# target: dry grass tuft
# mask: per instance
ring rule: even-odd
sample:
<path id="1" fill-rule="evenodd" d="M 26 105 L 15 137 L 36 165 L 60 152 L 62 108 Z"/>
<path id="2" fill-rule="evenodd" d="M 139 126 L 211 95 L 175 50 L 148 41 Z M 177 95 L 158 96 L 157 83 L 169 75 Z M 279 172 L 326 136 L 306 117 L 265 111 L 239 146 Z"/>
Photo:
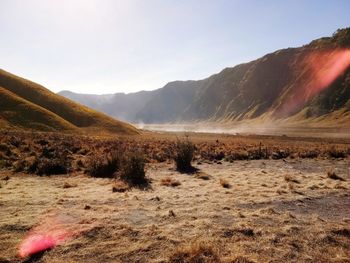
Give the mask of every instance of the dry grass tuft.
<path id="1" fill-rule="evenodd" d="M 336 174 L 334 171 L 328 171 L 327 173 L 327 177 L 331 179 L 336 180 L 345 181 L 345 179 Z"/>
<path id="2" fill-rule="evenodd" d="M 165 177 L 167 178 L 163 178 L 161 181 L 161 185 L 171 187 L 175 187 L 181 185 L 180 181 L 172 179 L 171 177 Z"/>
<path id="3" fill-rule="evenodd" d="M 202 172 L 198 172 L 197 174 L 196 172 L 196 178 L 204 180 L 210 180 L 210 176 L 207 174 Z"/>
<path id="4" fill-rule="evenodd" d="M 300 184 L 300 181 L 296 179 L 290 175 L 286 175 L 285 174 L 284 179 L 286 182 L 291 182 L 295 183 Z"/>
<path id="5" fill-rule="evenodd" d="M 218 254 L 218 249 L 212 244 L 205 242 L 197 242 L 181 247 L 177 248 L 169 257 L 169 263 L 218 263 L 222 262 Z"/>
<path id="6" fill-rule="evenodd" d="M 126 183 L 122 181 L 118 180 L 116 181 L 115 182 L 112 187 L 112 192 L 125 192 L 130 189 L 130 186 Z"/>
<path id="7" fill-rule="evenodd" d="M 77 184 L 73 184 L 66 182 L 63 184 L 63 187 L 64 189 L 77 187 Z"/>
<path id="8" fill-rule="evenodd" d="M 255 261 L 253 261 L 242 256 L 237 256 L 239 257 L 236 257 L 232 259 L 226 259 L 222 262 L 227 263 L 255 263 Z"/>
<path id="9" fill-rule="evenodd" d="M 229 188 L 231 188 L 231 184 L 225 179 L 221 178 L 219 182 L 220 182 L 221 186 L 228 189 Z"/>

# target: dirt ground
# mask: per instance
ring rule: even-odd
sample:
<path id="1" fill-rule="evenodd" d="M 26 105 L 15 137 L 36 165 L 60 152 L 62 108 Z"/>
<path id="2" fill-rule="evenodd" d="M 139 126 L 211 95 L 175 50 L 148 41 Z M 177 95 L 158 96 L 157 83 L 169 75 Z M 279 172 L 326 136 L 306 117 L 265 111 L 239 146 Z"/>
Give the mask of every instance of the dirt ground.
<path id="1" fill-rule="evenodd" d="M 171 260 L 172 256 L 183 248 L 194 246 L 199 243 L 214 250 L 220 257 L 215 261 L 228 262 L 350 262 L 350 159 L 305 159 L 297 158 L 274 160 L 246 160 L 227 162 L 195 161 L 194 166 L 200 169 L 196 174 L 182 174 L 174 170 L 174 165 L 169 161 L 161 163 L 150 163 L 147 167 L 147 176 L 152 180 L 150 190 L 133 189 L 126 192 L 112 192 L 113 179 L 101 179 L 89 177 L 82 172 L 75 172 L 69 175 L 39 176 L 2 170 L 0 174 L 0 262 L 187 262 Z M 46 252 L 25 260 L 18 257 L 18 246 L 31 229 L 50 232 L 60 229 L 74 234 L 65 242 Z M 180 184 L 174 187 L 163 185 L 165 179 L 177 180 Z M 334 171 L 341 179 L 332 179 L 327 176 L 327 171 Z"/>

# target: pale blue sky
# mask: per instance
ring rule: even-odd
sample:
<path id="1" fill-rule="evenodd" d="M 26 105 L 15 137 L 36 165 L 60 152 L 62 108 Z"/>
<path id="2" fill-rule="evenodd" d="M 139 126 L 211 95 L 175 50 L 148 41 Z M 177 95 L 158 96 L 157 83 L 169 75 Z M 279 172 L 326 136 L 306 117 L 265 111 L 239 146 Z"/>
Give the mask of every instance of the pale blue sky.
<path id="1" fill-rule="evenodd" d="M 316 38 L 331 35 L 336 29 L 350 26 L 350 1 L 346 0 L 273 0 L 249 1 L 245 0 L 13 0 L 0 0 L 0 68 L 35 81 L 54 91 L 67 90 L 83 93 L 101 93 L 130 92 L 157 89 L 174 80 L 201 79 L 242 62 L 246 62 L 278 49 L 303 45 Z"/>

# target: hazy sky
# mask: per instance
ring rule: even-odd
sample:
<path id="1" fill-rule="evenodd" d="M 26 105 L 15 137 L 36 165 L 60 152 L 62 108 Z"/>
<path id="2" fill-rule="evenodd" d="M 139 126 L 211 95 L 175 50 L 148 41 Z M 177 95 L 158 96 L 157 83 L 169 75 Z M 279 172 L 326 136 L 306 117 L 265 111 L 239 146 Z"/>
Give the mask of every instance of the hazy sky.
<path id="1" fill-rule="evenodd" d="M 350 0 L 331 0 L 327 1 L 317 0 L 259 0 L 253 1 L 239 0 L 8 0 L 0 0 L 0 68 L 35 81 L 56 92 L 67 89 L 76 92 L 97 94 L 157 89 L 174 80 L 201 79 L 218 72 L 224 68 L 252 60 L 277 49 L 303 45 L 316 38 L 331 35 L 336 29 L 350 26 Z"/>

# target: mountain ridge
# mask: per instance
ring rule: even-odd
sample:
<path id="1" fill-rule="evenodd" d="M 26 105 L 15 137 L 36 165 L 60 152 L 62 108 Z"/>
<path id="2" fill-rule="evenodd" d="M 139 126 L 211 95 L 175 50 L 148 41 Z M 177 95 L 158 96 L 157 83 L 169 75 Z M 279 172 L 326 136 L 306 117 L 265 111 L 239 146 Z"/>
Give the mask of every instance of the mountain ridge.
<path id="1" fill-rule="evenodd" d="M 226 68 L 219 72 L 202 80 L 192 81 L 171 81 L 162 88 L 147 92 L 147 96 L 142 100 L 143 93 L 125 94 L 121 100 L 118 96 L 111 97 L 108 104 L 99 104 L 98 109 L 118 118 L 120 112 L 125 112 L 123 119 L 136 123 L 160 123 L 205 121 L 224 122 L 260 121 L 265 120 L 281 122 L 305 123 L 305 120 L 321 122 L 334 116 L 333 124 L 350 125 L 344 121 L 348 119 L 350 99 L 350 28 L 337 30 L 331 37 L 325 37 L 314 40 L 301 47 L 281 49 L 249 62 Z M 76 93 L 76 100 L 82 103 L 87 103 Z M 134 101 L 142 101 L 142 106 L 129 100 L 133 96 Z M 339 60 L 344 64 L 339 66 Z"/>

